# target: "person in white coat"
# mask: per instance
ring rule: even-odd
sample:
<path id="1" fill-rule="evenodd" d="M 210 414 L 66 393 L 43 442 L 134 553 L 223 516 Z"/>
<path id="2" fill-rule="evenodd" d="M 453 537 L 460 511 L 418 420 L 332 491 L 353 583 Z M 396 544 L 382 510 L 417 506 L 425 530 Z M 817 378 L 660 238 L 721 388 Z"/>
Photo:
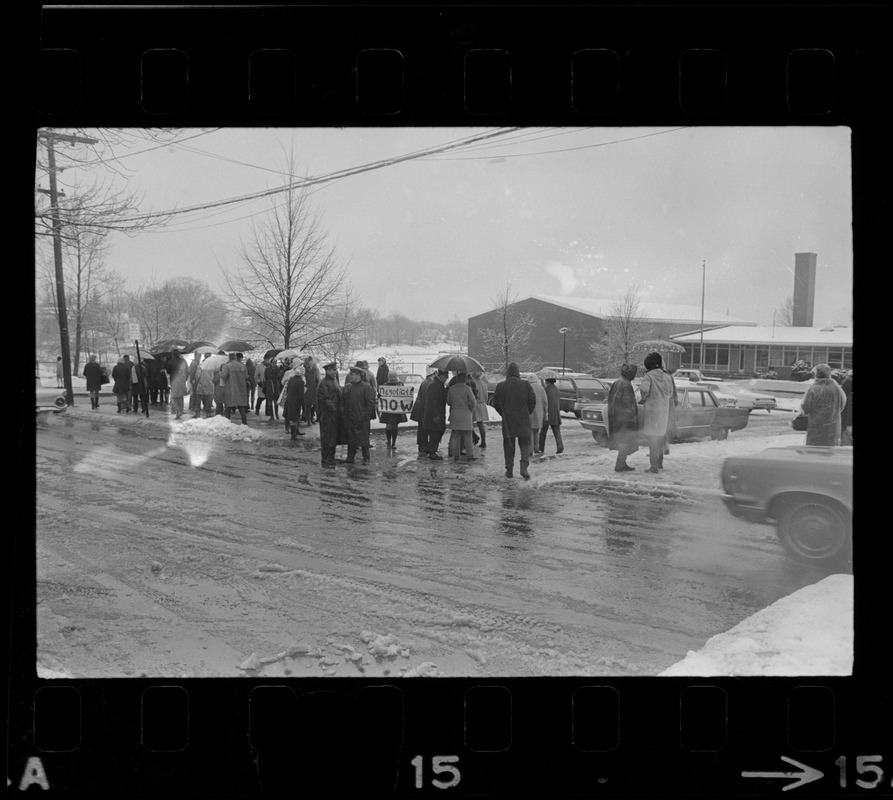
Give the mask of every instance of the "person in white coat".
<path id="1" fill-rule="evenodd" d="M 528 376 L 528 380 L 532 387 L 536 398 L 536 405 L 534 409 L 530 414 L 530 420 L 532 432 L 531 441 L 531 453 L 536 454 L 541 452 L 538 446 L 540 433 L 543 423 L 546 418 L 548 406 L 547 395 L 541 381 L 537 375 L 532 373 Z"/>
<path id="2" fill-rule="evenodd" d="M 642 429 L 649 446 L 650 468 L 645 472 L 656 473 L 663 468 L 663 460 L 670 410 L 674 388 L 673 378 L 662 369 L 662 359 L 659 353 L 650 353 L 644 360 L 644 365 L 647 371 L 643 377 L 639 388 L 644 410 Z"/>

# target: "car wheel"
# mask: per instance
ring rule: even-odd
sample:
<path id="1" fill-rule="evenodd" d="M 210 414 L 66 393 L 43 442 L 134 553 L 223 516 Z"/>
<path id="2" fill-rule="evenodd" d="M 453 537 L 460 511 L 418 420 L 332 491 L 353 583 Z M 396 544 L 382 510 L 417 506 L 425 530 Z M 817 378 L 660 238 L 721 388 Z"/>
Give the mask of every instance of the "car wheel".
<path id="1" fill-rule="evenodd" d="M 716 428 L 711 431 L 711 440 L 725 440 L 728 438 L 729 428 Z"/>
<path id="2" fill-rule="evenodd" d="M 602 431 L 592 431 L 592 435 L 596 443 L 600 446 L 606 447 L 608 443 L 608 438 L 606 433 Z"/>
<path id="3" fill-rule="evenodd" d="M 790 554 L 800 559 L 811 561 L 827 561 L 837 558 L 847 550 L 849 525 L 844 513 L 840 508 L 819 499 L 794 502 L 785 508 L 778 521 L 778 534 L 782 544 Z"/>

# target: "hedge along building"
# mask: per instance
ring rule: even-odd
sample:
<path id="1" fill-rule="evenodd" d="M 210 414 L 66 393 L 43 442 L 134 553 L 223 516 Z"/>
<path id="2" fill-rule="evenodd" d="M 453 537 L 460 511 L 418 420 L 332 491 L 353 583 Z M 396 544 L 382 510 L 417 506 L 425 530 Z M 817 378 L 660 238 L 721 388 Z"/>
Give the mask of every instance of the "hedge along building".
<path id="1" fill-rule="evenodd" d="M 704 364 L 701 368 L 700 342 L 701 336 L 698 330 L 675 336 L 671 339 L 685 348 L 685 353 L 681 354 L 681 366 L 699 368 L 709 375 L 748 377 L 773 369 L 780 379 L 789 380 L 792 366 L 800 359 L 813 366 L 825 362 L 834 369 L 841 368 L 852 369 L 853 347 L 852 329 L 844 326 L 818 328 L 812 327 L 743 327 L 734 325 L 703 332 Z"/>
<path id="2" fill-rule="evenodd" d="M 595 360 L 589 345 L 601 341 L 619 302 L 614 300 L 538 295 L 530 295 L 510 305 L 512 316 L 529 315 L 533 325 L 529 338 L 526 353 L 510 353 L 511 360 L 522 362 L 534 356 L 541 365 L 556 366 L 564 364 L 571 370 L 582 371 Z M 701 306 L 695 305 L 661 304 L 639 301 L 638 313 L 643 332 L 641 339 L 669 339 L 673 335 L 690 331 L 701 324 Z M 498 329 L 501 323 L 501 309 L 497 308 L 469 318 L 468 323 L 468 353 L 484 363 L 498 368 L 502 357 L 500 353 L 487 352 L 482 332 L 488 329 Z M 751 326 L 755 323 L 707 309 L 704 313 L 704 330 L 721 326 Z M 670 354 L 665 365 L 671 370 L 679 366 L 679 354 Z M 568 329 L 566 334 L 560 333 L 563 328 Z"/>

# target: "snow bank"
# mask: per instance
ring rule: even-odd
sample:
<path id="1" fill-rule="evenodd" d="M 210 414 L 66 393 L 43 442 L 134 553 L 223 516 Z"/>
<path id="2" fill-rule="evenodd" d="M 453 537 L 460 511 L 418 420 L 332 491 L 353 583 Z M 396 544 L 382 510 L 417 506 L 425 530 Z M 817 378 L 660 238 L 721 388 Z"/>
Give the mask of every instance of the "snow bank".
<path id="1" fill-rule="evenodd" d="M 196 418 L 183 421 L 173 422 L 176 432 L 186 434 L 210 435 L 216 438 L 222 438 L 232 441 L 259 441 L 263 435 L 258 431 L 247 426 L 233 422 L 221 415 L 205 418 Z"/>
<path id="2" fill-rule="evenodd" d="M 853 663 L 853 575 L 835 574 L 779 600 L 744 620 L 729 631 L 714 636 L 697 652 L 690 651 L 684 659 L 661 672 L 659 676 L 772 676 L 851 675 Z"/>

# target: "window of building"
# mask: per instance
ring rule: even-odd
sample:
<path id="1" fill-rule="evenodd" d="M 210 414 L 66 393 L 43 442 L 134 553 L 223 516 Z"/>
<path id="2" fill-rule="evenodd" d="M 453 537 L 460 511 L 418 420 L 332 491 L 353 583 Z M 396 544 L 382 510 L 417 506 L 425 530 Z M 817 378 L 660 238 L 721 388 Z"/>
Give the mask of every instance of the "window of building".
<path id="1" fill-rule="evenodd" d="M 853 369 L 852 348 L 844 348 L 843 353 L 843 357 L 844 363 L 843 365 L 845 369 Z"/>
<path id="2" fill-rule="evenodd" d="M 780 346 L 769 346 L 769 366 L 776 367 L 785 365 L 783 360 L 784 348 Z"/>
<path id="3" fill-rule="evenodd" d="M 813 348 L 813 359 L 811 362 L 812 366 L 822 363 L 828 363 L 828 348 Z"/>
<path id="4" fill-rule="evenodd" d="M 755 368 L 766 368 L 769 364 L 769 347 L 756 347 Z"/>
<path id="5" fill-rule="evenodd" d="M 828 365 L 833 368 L 838 368 L 842 367 L 843 361 L 843 348 L 835 348 L 833 349 L 829 349 L 828 358 Z"/>

